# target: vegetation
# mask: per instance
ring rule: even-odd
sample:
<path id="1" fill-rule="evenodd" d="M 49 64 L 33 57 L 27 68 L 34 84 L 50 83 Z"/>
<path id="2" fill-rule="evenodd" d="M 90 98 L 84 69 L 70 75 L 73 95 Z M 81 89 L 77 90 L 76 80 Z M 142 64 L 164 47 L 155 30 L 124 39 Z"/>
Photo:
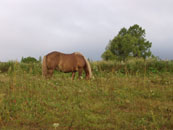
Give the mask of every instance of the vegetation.
<path id="1" fill-rule="evenodd" d="M 55 72 L 53 78 L 45 80 L 41 75 L 41 63 L 20 63 L 16 62 L 0 63 L 0 69 L 7 68 L 7 71 L 0 72 L 0 129 L 5 130 L 11 129 L 15 130 L 48 129 L 102 129 L 133 130 L 144 129 L 151 130 L 155 129 L 160 130 L 171 130 L 173 126 L 173 61 L 163 61 L 155 59 L 146 60 L 140 59 L 131 59 L 125 63 L 112 61 L 92 62 L 91 65 L 93 70 L 94 78 L 91 80 L 71 80 L 71 74 L 67 74 L 59 72 Z"/>
<path id="2" fill-rule="evenodd" d="M 150 50 L 152 43 L 146 40 L 145 37 L 145 29 L 141 29 L 143 28 L 136 24 L 132 26 L 129 29 L 123 28 L 119 31 L 118 35 L 113 38 L 114 39 L 110 41 L 106 48 L 105 52 L 102 54 L 102 58 L 105 60 L 115 60 L 113 59 L 125 60 L 129 57 L 141 57 L 145 59 L 148 57 L 150 57 L 152 55 Z"/>
<path id="3" fill-rule="evenodd" d="M 23 57 L 22 56 L 21 62 L 24 63 L 37 63 L 38 62 L 37 59 L 36 59 L 33 57 L 29 57 L 31 56 L 25 58 Z"/>

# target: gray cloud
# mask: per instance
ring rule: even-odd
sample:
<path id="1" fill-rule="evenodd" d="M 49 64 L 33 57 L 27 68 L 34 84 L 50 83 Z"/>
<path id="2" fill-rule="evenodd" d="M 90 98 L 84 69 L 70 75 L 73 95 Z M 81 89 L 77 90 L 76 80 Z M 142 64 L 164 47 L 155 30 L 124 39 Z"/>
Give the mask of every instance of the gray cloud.
<path id="1" fill-rule="evenodd" d="M 100 57 L 109 41 L 115 36 L 122 27 L 128 28 L 134 24 L 138 24 L 146 30 L 146 38 L 153 43 L 152 52 L 162 58 L 173 59 L 171 55 L 172 41 L 173 20 L 172 16 L 173 10 L 171 6 L 173 5 L 173 0 L 133 0 L 129 1 L 125 0 L 121 0 L 117 1 L 113 0 L 65 0 L 61 1 L 53 0 L 6 0 L 0 2 L 0 61 L 14 60 L 16 59 L 20 60 L 21 56 L 32 56 L 37 57 L 42 56 L 49 52 L 55 50 L 70 53 L 75 51 L 79 51 L 89 58 L 95 60 L 100 60 Z"/>

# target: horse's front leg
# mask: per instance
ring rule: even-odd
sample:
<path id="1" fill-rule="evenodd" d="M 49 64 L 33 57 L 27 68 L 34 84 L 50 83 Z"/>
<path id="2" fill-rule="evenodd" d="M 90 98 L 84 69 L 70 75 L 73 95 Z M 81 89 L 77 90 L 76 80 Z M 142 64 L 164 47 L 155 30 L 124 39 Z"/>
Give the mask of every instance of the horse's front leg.
<path id="1" fill-rule="evenodd" d="M 48 69 L 47 75 L 46 78 L 51 78 L 53 74 L 54 69 L 53 71 L 53 69 Z"/>
<path id="2" fill-rule="evenodd" d="M 72 80 L 74 80 L 75 74 L 75 72 L 72 72 Z"/>
<path id="3" fill-rule="evenodd" d="M 83 69 L 81 68 L 79 68 L 78 71 L 78 79 L 81 79 Z"/>

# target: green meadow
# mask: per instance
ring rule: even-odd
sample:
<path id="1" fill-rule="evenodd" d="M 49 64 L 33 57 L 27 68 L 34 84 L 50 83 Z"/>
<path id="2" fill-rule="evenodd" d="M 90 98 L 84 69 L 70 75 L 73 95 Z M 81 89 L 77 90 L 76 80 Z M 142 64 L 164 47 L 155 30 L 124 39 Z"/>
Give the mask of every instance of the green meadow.
<path id="1" fill-rule="evenodd" d="M 91 80 L 85 80 L 84 78 L 80 80 L 76 79 L 72 81 L 71 77 L 71 73 L 54 72 L 52 79 L 45 79 L 41 74 L 41 63 L 28 63 L 30 64 L 15 62 L 0 63 L 0 129 L 3 130 L 169 130 L 173 129 L 173 61 L 166 61 L 151 59 L 145 61 L 141 59 L 132 59 L 125 63 L 121 62 L 104 62 L 106 61 L 91 62 L 92 71 L 94 76 Z"/>

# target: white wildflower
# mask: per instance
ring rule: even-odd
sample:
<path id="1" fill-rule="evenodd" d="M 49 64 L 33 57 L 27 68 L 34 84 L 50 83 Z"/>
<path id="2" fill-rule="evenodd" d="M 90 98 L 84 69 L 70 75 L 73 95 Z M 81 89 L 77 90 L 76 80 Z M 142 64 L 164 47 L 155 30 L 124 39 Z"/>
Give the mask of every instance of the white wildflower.
<path id="1" fill-rule="evenodd" d="M 53 127 L 55 128 L 59 127 L 59 123 L 53 123 Z"/>

